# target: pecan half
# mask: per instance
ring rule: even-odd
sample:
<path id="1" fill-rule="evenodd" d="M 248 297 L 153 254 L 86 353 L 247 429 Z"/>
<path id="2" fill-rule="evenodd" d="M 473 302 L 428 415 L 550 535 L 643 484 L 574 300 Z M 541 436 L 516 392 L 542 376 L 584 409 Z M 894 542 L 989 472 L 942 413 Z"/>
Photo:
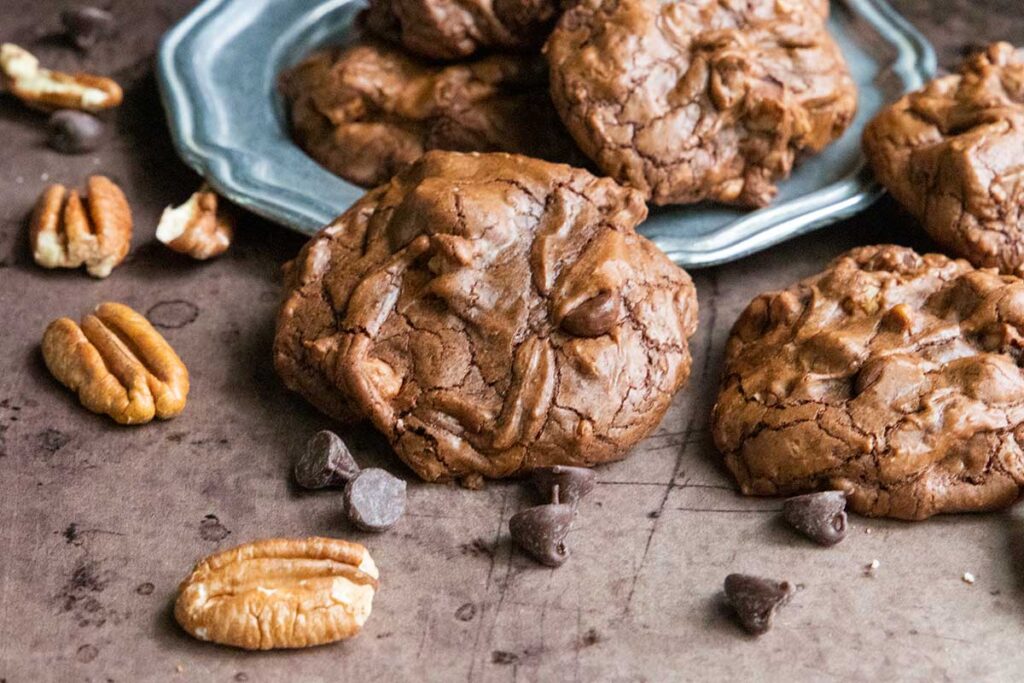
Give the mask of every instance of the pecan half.
<path id="1" fill-rule="evenodd" d="M 77 189 L 69 191 L 61 184 L 48 186 L 38 200 L 30 222 L 30 245 L 35 263 L 46 268 L 75 268 L 85 265 L 88 273 L 97 278 L 106 278 L 115 266 L 121 263 L 129 251 L 133 229 L 131 210 L 123 193 L 113 182 L 103 176 L 91 176 L 87 182 L 87 196 L 84 202 Z"/>
<path id="2" fill-rule="evenodd" d="M 161 216 L 156 232 L 156 238 L 173 250 L 199 260 L 204 260 L 223 254 L 230 246 L 234 232 L 234 218 L 218 199 L 217 195 L 204 185 L 180 207 L 167 207 Z"/>
<path id="3" fill-rule="evenodd" d="M 0 44 L 0 73 L 5 88 L 28 105 L 42 110 L 76 109 L 94 112 L 115 107 L 122 103 L 123 95 L 121 87 L 113 80 L 105 77 L 84 73 L 71 74 L 52 70 L 41 67 L 37 58 L 26 50 L 12 43 Z"/>
<path id="4" fill-rule="evenodd" d="M 199 639 L 252 650 L 310 647 L 351 637 L 358 633 L 371 612 L 373 598 L 378 587 L 378 571 L 370 555 L 362 545 L 338 539 L 311 537 L 303 539 L 267 539 L 246 544 L 215 554 L 200 562 L 180 586 L 174 612 L 178 622 L 188 633 Z"/>
<path id="5" fill-rule="evenodd" d="M 61 318 L 48 325 L 42 340 L 42 352 L 45 363 L 56 379 L 77 393 L 83 406 L 95 412 L 107 414 L 120 424 L 137 424 L 149 422 L 155 417 L 169 419 L 181 413 L 185 406 L 189 385 L 188 370 L 173 349 L 143 316 L 123 304 L 107 302 L 97 307 L 94 313 L 84 316 L 81 327 L 68 318 Z"/>

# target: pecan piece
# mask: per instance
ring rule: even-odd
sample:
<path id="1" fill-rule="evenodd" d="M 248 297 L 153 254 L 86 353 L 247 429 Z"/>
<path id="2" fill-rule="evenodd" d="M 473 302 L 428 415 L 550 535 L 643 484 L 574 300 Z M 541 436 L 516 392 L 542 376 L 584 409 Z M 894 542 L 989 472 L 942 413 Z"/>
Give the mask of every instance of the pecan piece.
<path id="1" fill-rule="evenodd" d="M 167 207 L 161 216 L 156 232 L 156 238 L 174 251 L 188 255 L 198 260 L 204 260 L 223 254 L 230 246 L 234 232 L 234 218 L 218 199 L 217 195 L 204 185 L 179 207 Z"/>
<path id="2" fill-rule="evenodd" d="M 30 245 L 35 263 L 46 268 L 75 268 L 85 265 L 88 273 L 97 278 L 106 278 L 115 266 L 121 263 L 129 251 L 133 229 L 131 210 L 123 193 L 113 182 L 103 176 L 91 176 L 87 182 L 87 196 L 84 202 L 78 191 L 73 189 L 69 192 L 62 184 L 48 186 L 38 200 L 30 222 Z"/>
<path id="3" fill-rule="evenodd" d="M 358 633 L 371 612 L 373 598 L 378 587 L 378 571 L 370 555 L 362 545 L 332 538 L 311 537 L 303 539 L 267 539 L 246 544 L 215 554 L 200 562 L 180 586 L 174 612 L 178 623 L 191 635 L 199 639 L 251 650 L 310 647 L 351 637 Z"/>
<path id="4" fill-rule="evenodd" d="M 5 88 L 28 105 L 42 110 L 76 109 L 94 112 L 115 107 L 122 103 L 123 95 L 121 87 L 113 80 L 105 77 L 84 73 L 69 74 L 40 67 L 38 59 L 23 48 L 10 43 L 5 43 L 0 46 L 0 75 Z"/>
<path id="5" fill-rule="evenodd" d="M 84 316 L 81 327 L 68 318 L 61 318 L 48 325 L 42 340 L 42 352 L 45 363 L 56 379 L 77 393 L 83 406 L 94 412 L 107 414 L 120 424 L 137 424 L 149 422 L 155 417 L 169 419 L 181 413 L 185 406 L 189 385 L 188 370 L 173 349 L 143 316 L 123 304 L 107 302 L 97 307 L 94 313 Z"/>

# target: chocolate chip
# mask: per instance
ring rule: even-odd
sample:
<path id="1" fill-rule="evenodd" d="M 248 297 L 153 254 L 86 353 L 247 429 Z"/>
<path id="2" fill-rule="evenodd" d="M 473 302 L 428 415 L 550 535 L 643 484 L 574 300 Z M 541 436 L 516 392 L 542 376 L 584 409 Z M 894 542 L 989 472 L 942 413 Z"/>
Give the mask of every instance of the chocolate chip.
<path id="1" fill-rule="evenodd" d="M 344 493 L 346 515 L 353 524 L 364 531 L 381 532 L 390 528 L 397 522 L 404 512 L 406 499 L 406 482 L 379 468 L 367 468 L 359 472 L 347 483 Z"/>
<path id="2" fill-rule="evenodd" d="M 309 440 L 304 451 L 297 460 L 294 467 L 294 476 L 297 483 L 304 488 L 317 489 L 332 486 L 341 486 L 356 476 L 360 469 L 343 440 L 331 431 L 323 430 L 313 435 Z"/>
<path id="3" fill-rule="evenodd" d="M 113 34 L 115 26 L 114 16 L 108 11 L 93 6 L 82 6 L 66 10 L 61 15 L 61 19 L 66 35 L 79 49 L 87 49 Z"/>
<path id="4" fill-rule="evenodd" d="M 530 474 L 534 485 L 541 496 L 546 502 L 559 502 L 577 506 L 580 500 L 591 492 L 595 485 L 595 475 L 593 471 L 587 468 L 558 465 L 533 469 Z M 558 498 L 554 498 L 556 485 Z"/>
<path id="5" fill-rule="evenodd" d="M 47 124 L 49 133 L 48 142 L 49 146 L 59 152 L 66 154 L 80 154 L 90 152 L 96 149 L 102 140 L 104 131 L 104 124 L 97 118 L 87 113 L 73 110 L 58 110 L 51 115 Z"/>
<path id="6" fill-rule="evenodd" d="M 781 582 L 743 574 L 731 574 L 726 577 L 724 584 L 726 599 L 735 611 L 743 628 L 753 635 L 762 635 L 770 629 L 775 612 L 790 599 L 794 591 L 792 585 L 785 581 Z"/>
<path id="7" fill-rule="evenodd" d="M 540 563 L 553 567 L 561 566 L 568 558 L 569 553 L 565 546 L 564 540 L 570 529 L 575 513 L 573 506 L 566 504 L 548 504 L 527 509 L 512 516 L 509 522 L 509 528 L 513 540 L 517 545 Z"/>
<path id="8" fill-rule="evenodd" d="M 572 335 L 580 337 L 596 337 L 607 333 L 617 323 L 620 314 L 621 302 L 619 295 L 614 292 L 604 291 L 585 301 L 572 310 L 562 319 L 561 324 L 562 329 Z"/>
<path id="9" fill-rule="evenodd" d="M 843 491 L 828 491 L 792 497 L 783 503 L 783 515 L 787 522 L 800 532 L 817 543 L 826 546 L 832 546 L 844 539 L 847 530 L 846 497 Z"/>

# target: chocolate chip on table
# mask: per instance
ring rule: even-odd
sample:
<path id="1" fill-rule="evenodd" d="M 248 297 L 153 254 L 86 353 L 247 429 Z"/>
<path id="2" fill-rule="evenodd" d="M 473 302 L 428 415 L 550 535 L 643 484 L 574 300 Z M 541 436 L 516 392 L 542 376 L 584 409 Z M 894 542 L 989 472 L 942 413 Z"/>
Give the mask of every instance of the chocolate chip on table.
<path id="1" fill-rule="evenodd" d="M 332 486 L 341 486 L 353 478 L 360 470 L 344 441 L 333 432 L 322 430 L 313 435 L 308 441 L 305 449 L 296 462 L 294 468 L 294 476 L 297 483 L 306 489 L 317 489 Z"/>
<path id="2" fill-rule="evenodd" d="M 88 49 L 101 40 L 110 36 L 114 33 L 115 21 L 114 16 L 109 12 L 100 8 L 89 6 L 81 6 L 62 11 L 61 19 L 66 35 L 79 49 Z"/>
<path id="3" fill-rule="evenodd" d="M 66 154 L 80 154 L 90 152 L 96 149 L 102 141 L 104 130 L 104 125 L 99 119 L 85 112 L 67 109 L 54 112 L 50 117 L 47 125 L 49 133 L 48 140 L 49 146 L 59 152 Z"/>
<path id="4" fill-rule="evenodd" d="M 833 546 L 844 539 L 847 531 L 846 496 L 843 491 L 827 491 L 797 496 L 786 500 L 783 505 L 783 514 L 786 521 L 798 531 L 822 546 Z"/>
<path id="5" fill-rule="evenodd" d="M 790 583 L 735 573 L 727 576 L 724 583 L 726 599 L 735 611 L 743 628 L 753 635 L 762 635 L 771 628 L 774 615 L 778 608 L 788 602 L 795 590 Z"/>
<path id="6" fill-rule="evenodd" d="M 596 477 L 592 469 L 580 467 L 557 465 L 555 466 L 536 468 L 531 471 L 531 479 L 538 492 L 546 502 L 559 502 L 577 506 L 580 500 L 593 490 Z M 556 486 L 558 490 L 558 500 L 554 499 Z"/>
<path id="7" fill-rule="evenodd" d="M 568 533 L 575 515 L 575 508 L 570 504 L 553 503 L 527 509 L 512 516 L 509 522 L 510 533 L 515 544 L 539 562 L 551 567 L 559 567 L 568 559 L 569 553 L 565 545 L 564 540 Z"/>
<path id="8" fill-rule="evenodd" d="M 581 303 L 564 317 L 561 322 L 562 329 L 570 334 L 580 337 L 597 337 L 608 333 L 618 321 L 621 309 L 621 300 L 618 294 L 614 292 L 604 291 Z"/>
<path id="9" fill-rule="evenodd" d="M 404 513 L 406 498 L 406 482 L 379 468 L 369 468 L 359 471 L 347 484 L 344 492 L 345 510 L 350 521 L 356 526 L 364 531 L 377 532 L 385 531 L 393 526 Z"/>

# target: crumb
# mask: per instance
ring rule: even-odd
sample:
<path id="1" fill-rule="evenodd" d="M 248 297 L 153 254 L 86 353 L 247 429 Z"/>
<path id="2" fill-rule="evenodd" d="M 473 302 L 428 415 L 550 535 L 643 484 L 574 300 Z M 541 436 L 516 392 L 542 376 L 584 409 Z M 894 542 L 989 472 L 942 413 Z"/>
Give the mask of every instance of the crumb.
<path id="1" fill-rule="evenodd" d="M 962 576 L 963 583 L 971 584 L 975 584 L 976 578 L 974 574 L 970 572 L 964 572 Z"/>
<path id="2" fill-rule="evenodd" d="M 870 535 L 872 532 L 871 528 L 865 528 L 864 533 Z"/>
<path id="3" fill-rule="evenodd" d="M 864 573 L 869 576 L 873 575 L 879 569 L 880 565 L 880 561 L 877 559 L 873 559 L 870 564 L 866 565 L 864 569 Z"/>
<path id="4" fill-rule="evenodd" d="M 44 182 L 48 181 L 50 177 L 48 173 L 44 172 L 40 175 L 40 180 Z"/>
<path id="5" fill-rule="evenodd" d="M 176 672 L 180 674 L 184 672 L 184 666 L 181 664 L 177 664 L 175 668 Z"/>

